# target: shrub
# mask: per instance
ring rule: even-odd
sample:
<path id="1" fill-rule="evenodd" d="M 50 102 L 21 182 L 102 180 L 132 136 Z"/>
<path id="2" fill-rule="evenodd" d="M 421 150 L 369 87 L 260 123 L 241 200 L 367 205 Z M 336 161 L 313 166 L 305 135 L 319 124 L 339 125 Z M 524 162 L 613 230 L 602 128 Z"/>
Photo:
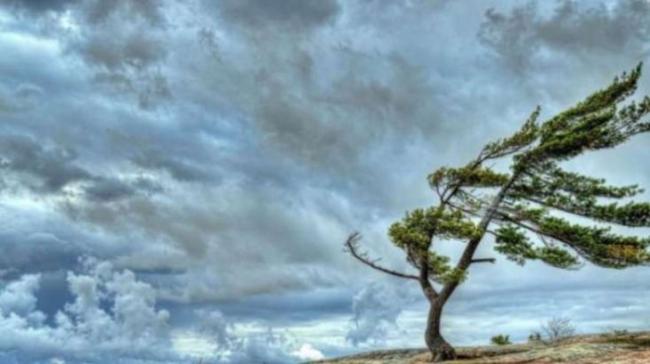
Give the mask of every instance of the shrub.
<path id="1" fill-rule="evenodd" d="M 545 334 L 546 342 L 551 343 L 556 343 L 571 337 L 575 334 L 575 328 L 572 324 L 570 318 L 554 317 L 541 326 L 541 331 Z"/>
<path id="2" fill-rule="evenodd" d="M 503 345 L 507 345 L 511 344 L 509 337 L 509 335 L 503 335 L 499 334 L 501 335 L 493 336 L 491 339 L 491 343 L 494 345 L 502 346 Z"/>
<path id="3" fill-rule="evenodd" d="M 533 343 L 537 343 L 542 342 L 542 336 L 540 332 L 538 331 L 533 331 L 528 337 L 528 342 Z"/>

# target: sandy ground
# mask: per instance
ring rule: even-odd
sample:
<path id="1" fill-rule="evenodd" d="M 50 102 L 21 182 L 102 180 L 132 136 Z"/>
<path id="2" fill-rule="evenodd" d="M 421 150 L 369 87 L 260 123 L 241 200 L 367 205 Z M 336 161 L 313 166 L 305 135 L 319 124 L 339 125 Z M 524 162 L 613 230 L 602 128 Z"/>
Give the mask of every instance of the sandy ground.
<path id="1" fill-rule="evenodd" d="M 578 336 L 553 345 L 540 344 L 519 344 L 495 347 L 458 348 L 459 360 L 451 361 L 445 363 L 464 364 L 539 364 L 561 363 L 584 364 L 650 364 L 650 332 L 643 333 L 605 334 Z M 314 363 L 349 364 L 421 364 L 428 363 L 429 354 L 421 349 L 405 349 L 374 352 L 336 359 L 320 361 Z"/>

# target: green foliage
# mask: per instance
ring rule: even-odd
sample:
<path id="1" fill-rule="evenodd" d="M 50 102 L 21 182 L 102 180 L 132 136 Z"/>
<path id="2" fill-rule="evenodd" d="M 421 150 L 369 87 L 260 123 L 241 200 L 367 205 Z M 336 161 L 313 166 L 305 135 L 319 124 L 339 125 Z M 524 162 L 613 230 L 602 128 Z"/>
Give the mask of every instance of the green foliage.
<path id="1" fill-rule="evenodd" d="M 453 268 L 440 275 L 437 280 L 441 283 L 445 284 L 448 283 L 463 283 L 467 278 L 467 270 L 457 268 Z"/>
<path id="2" fill-rule="evenodd" d="M 426 209 L 416 209 L 407 213 L 401 221 L 393 224 L 389 230 L 389 235 L 393 243 L 406 251 L 410 262 L 420 268 L 425 261 L 428 266 L 433 280 L 440 282 L 461 281 L 465 279 L 465 271 L 452 269 L 449 263 L 449 258 L 429 250 L 433 235 L 443 238 L 452 239 L 465 239 L 475 237 L 479 232 L 475 224 L 458 211 L 447 211 L 434 207 Z"/>
<path id="3" fill-rule="evenodd" d="M 632 71 L 615 80 L 610 86 L 593 94 L 575 106 L 543 123 L 539 129 L 539 139 L 535 145 L 514 156 L 514 174 L 518 177 L 506 194 L 505 203 L 498 212 L 502 222 L 515 224 L 542 238 L 545 247 L 535 247 L 521 231 L 513 226 L 505 226 L 498 230 L 496 250 L 520 264 L 529 259 L 539 259 L 550 265 L 562 268 L 575 268 L 579 262 L 567 251 L 547 241 L 552 241 L 576 252 L 580 257 L 600 266 L 617 268 L 650 263 L 650 255 L 647 249 L 650 245 L 650 239 L 612 234 L 609 227 L 575 225 L 562 218 L 550 215 L 549 211 L 553 210 L 587 218 L 600 222 L 617 224 L 632 227 L 650 227 L 650 203 L 640 202 L 604 202 L 603 199 L 620 199 L 635 196 L 644 191 L 637 186 L 609 186 L 605 180 L 563 170 L 558 163 L 581 154 L 586 151 L 614 147 L 636 134 L 650 131 L 650 123 L 641 120 L 650 113 L 650 98 L 646 97 L 639 103 L 631 103 L 619 109 L 619 104 L 634 92 L 641 73 L 641 64 Z"/>
<path id="4" fill-rule="evenodd" d="M 540 260 L 547 264 L 555 267 L 567 269 L 577 267 L 579 263 L 576 257 L 572 256 L 569 252 L 559 247 L 547 245 L 540 247 L 534 247 L 524 232 L 519 228 L 513 225 L 506 225 L 499 228 L 497 231 L 495 250 L 503 254 L 509 259 L 523 266 L 526 260 Z"/>
<path id="5" fill-rule="evenodd" d="M 509 335 L 504 335 L 500 334 L 500 335 L 493 336 L 491 339 L 491 343 L 494 345 L 502 346 L 511 344 L 510 340 Z"/>
<path id="6" fill-rule="evenodd" d="M 604 222 L 613 223 L 631 227 L 646 227 L 650 226 L 650 203 L 641 203 L 629 202 L 625 204 L 620 204 L 616 202 L 605 204 L 598 204 L 595 197 L 578 198 L 574 196 L 558 195 L 560 194 L 537 200 L 532 200 L 549 207 L 562 211 Z"/>
<path id="7" fill-rule="evenodd" d="M 449 263 L 449 257 L 440 255 L 432 251 L 428 251 L 428 268 L 431 273 L 430 278 L 439 283 L 447 282 L 447 277 L 452 274 L 453 270 Z"/>
<path id="8" fill-rule="evenodd" d="M 576 156 L 588 150 L 595 150 L 617 146 L 635 134 L 650 131 L 650 123 L 641 121 L 643 117 L 650 113 L 650 98 L 646 97 L 639 103 L 631 103 L 617 112 L 617 105 L 635 91 L 641 72 L 641 64 L 629 74 L 623 74 L 620 78 L 616 78 L 610 86 L 593 94 L 582 102 L 542 124 L 540 131 L 541 136 L 538 145 L 526 152 L 516 156 L 515 170 L 527 170 L 533 165 L 551 161 L 562 161 Z"/>
<path id="9" fill-rule="evenodd" d="M 496 187 L 501 186 L 507 182 L 510 178 L 508 174 L 500 173 L 493 171 L 492 169 L 479 166 L 468 165 L 468 166 L 457 168 L 442 167 L 430 174 L 428 177 L 429 184 L 433 188 L 439 187 L 444 185 L 449 186 L 461 186 L 481 188 L 482 187 Z"/>
<path id="10" fill-rule="evenodd" d="M 536 249 L 537 259 L 542 261 L 548 265 L 558 268 L 567 269 L 571 269 L 579 267 L 579 263 L 578 259 L 566 250 L 557 246 L 544 246 Z"/>
<path id="11" fill-rule="evenodd" d="M 495 250 L 505 255 L 509 259 L 521 265 L 525 263 L 526 259 L 536 259 L 536 252 L 525 233 L 524 233 L 518 228 L 512 225 L 506 225 L 501 227 L 497 231 Z"/>
<path id="12" fill-rule="evenodd" d="M 534 197 L 543 198 L 557 196 L 563 194 L 574 196 L 578 199 L 595 198 L 600 197 L 621 199 L 619 198 L 631 197 L 643 192 L 637 185 L 624 186 L 620 187 L 612 186 L 608 186 L 604 179 L 597 178 L 581 175 L 577 173 L 564 171 L 555 164 L 551 162 L 528 169 L 527 173 L 515 184 L 509 194 L 513 197 L 520 198 Z"/>
<path id="13" fill-rule="evenodd" d="M 474 222 L 464 216 L 461 211 L 450 211 L 434 207 L 426 209 L 416 209 L 408 212 L 404 218 L 399 222 L 394 223 L 389 230 L 389 235 L 394 244 L 401 248 L 405 248 L 428 249 L 433 235 L 446 239 L 467 239 L 477 236 L 480 232 Z"/>
<path id="14" fill-rule="evenodd" d="M 407 213 L 405 217 L 399 222 L 394 223 L 389 229 L 389 235 L 394 244 L 401 248 L 422 249 L 426 250 L 430 244 L 435 228 L 435 224 L 437 219 L 435 208 L 417 209 Z"/>
<path id="15" fill-rule="evenodd" d="M 451 211 L 442 211 L 437 222 L 436 235 L 444 239 L 471 239 L 480 236 L 482 233 L 475 223 L 468 218 L 459 210 L 453 210 Z"/>
<path id="16" fill-rule="evenodd" d="M 650 262 L 650 256 L 646 250 L 650 243 L 650 238 L 642 238 L 634 236 L 624 236 L 611 233 L 609 227 L 587 226 L 571 223 L 559 217 L 548 216 L 537 221 L 539 231 L 546 236 L 562 242 L 576 251 L 584 258 L 599 266 L 615 268 L 621 268 Z"/>

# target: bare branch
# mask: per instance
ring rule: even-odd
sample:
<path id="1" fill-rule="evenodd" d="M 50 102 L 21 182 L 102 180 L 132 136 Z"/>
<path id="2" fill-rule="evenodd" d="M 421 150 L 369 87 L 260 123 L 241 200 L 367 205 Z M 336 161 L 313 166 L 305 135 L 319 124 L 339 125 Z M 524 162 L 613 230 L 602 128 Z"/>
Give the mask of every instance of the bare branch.
<path id="1" fill-rule="evenodd" d="M 419 276 L 411 275 L 399 272 L 383 267 L 377 264 L 377 260 L 373 260 L 368 257 L 367 253 L 359 250 L 359 241 L 361 238 L 361 236 L 357 231 L 349 236 L 345 243 L 346 250 L 356 259 L 374 269 L 393 276 L 408 279 L 420 280 Z"/>

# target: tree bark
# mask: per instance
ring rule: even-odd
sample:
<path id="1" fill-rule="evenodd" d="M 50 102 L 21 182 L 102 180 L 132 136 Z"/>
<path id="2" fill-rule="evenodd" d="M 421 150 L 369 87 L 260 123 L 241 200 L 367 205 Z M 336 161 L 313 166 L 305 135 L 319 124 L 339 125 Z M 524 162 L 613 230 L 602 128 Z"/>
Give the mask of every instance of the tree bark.
<path id="1" fill-rule="evenodd" d="M 443 309 L 444 302 L 438 299 L 431 302 L 425 334 L 425 341 L 431 354 L 431 362 L 439 362 L 456 359 L 456 354 L 455 350 L 443 337 L 440 330 L 441 317 Z"/>

